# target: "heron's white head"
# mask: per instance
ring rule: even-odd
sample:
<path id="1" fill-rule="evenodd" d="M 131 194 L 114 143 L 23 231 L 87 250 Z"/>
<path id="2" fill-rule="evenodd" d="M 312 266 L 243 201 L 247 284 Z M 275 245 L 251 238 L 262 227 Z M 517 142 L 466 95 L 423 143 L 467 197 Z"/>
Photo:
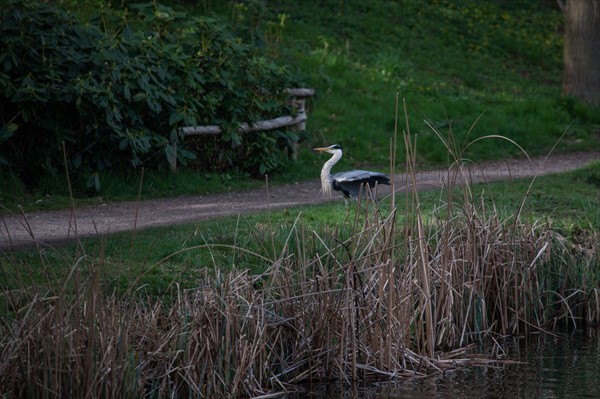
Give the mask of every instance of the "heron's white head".
<path id="1" fill-rule="evenodd" d="M 341 154 L 342 152 L 342 147 L 340 146 L 341 145 L 335 144 L 328 147 L 323 147 L 313 148 L 314 151 L 322 152 L 326 152 L 334 155 L 338 153 Z"/>

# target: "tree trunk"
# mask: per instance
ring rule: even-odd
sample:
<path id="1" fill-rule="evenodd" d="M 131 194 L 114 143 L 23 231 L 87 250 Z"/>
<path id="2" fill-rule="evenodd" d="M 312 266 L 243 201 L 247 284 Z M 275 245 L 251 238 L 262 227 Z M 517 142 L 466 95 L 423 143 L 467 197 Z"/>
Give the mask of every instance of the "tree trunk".
<path id="1" fill-rule="evenodd" d="M 563 93 L 580 99 L 589 104 L 600 105 L 600 0 L 567 0 L 563 10 L 565 18 L 564 60 L 563 83 Z"/>

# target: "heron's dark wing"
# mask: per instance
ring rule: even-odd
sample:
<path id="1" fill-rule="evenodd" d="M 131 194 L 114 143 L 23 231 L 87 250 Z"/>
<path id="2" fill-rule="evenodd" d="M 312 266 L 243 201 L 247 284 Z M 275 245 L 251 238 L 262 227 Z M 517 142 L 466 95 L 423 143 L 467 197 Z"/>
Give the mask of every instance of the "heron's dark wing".
<path id="1" fill-rule="evenodd" d="M 377 184 L 390 184 L 389 178 L 382 173 L 362 170 L 352 170 L 349 171 L 337 173 L 332 176 L 334 190 L 340 191 L 347 197 L 357 199 L 359 195 L 361 187 L 362 185 L 363 188 L 368 185 L 373 188 Z"/>

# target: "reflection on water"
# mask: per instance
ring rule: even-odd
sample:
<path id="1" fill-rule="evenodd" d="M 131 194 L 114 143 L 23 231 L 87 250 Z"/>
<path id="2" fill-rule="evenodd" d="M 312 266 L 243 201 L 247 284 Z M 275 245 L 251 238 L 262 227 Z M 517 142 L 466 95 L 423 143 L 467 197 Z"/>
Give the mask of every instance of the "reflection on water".
<path id="1" fill-rule="evenodd" d="M 596 331 L 588 333 L 579 332 L 561 335 L 557 338 L 549 335 L 530 337 L 526 339 L 514 339 L 506 344 L 506 357 L 525 363 L 505 365 L 492 368 L 475 367 L 452 372 L 445 375 L 407 381 L 379 383 L 350 388 L 337 385 L 324 385 L 309 387 L 306 393 L 286 396 L 286 399 L 365 398 L 380 399 L 403 398 L 536 398 L 600 398 L 600 334 Z"/>

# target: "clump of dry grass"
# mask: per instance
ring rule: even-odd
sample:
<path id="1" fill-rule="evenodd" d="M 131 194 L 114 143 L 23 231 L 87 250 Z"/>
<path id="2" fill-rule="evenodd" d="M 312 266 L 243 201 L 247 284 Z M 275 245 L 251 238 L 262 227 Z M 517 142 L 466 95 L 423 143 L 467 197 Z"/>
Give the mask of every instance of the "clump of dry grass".
<path id="1" fill-rule="evenodd" d="M 502 220 L 494 208 L 487 209 L 484 200 L 473 198 L 468 185 L 453 185 L 462 173 L 458 162 L 450 170 L 446 196 L 433 213 L 422 210 L 416 189 L 406 193 L 403 216 L 394 205 L 388 211 L 368 199 L 357 206 L 353 219 L 348 222 L 346 239 L 307 230 L 299 215 L 284 243 L 272 243 L 272 256 L 259 276 L 244 270 L 208 274 L 195 290 L 181 290 L 175 283 L 170 300 L 144 296 L 133 285 L 126 295 L 108 294 L 101 273 L 102 261 L 79 258 L 60 283 L 30 285 L 9 262 L 3 263 L 2 272 L 16 276 L 17 286 L 2 288 L 5 308 L 1 326 L 0 393 L 13 397 L 253 397 L 293 389 L 297 383 L 328 380 L 349 381 L 420 376 L 470 364 L 495 361 L 469 356 L 469 344 L 487 337 L 553 329 L 561 323 L 600 322 L 599 279 L 595 267 L 599 250 L 576 251 L 544 224 L 522 221 L 518 215 Z M 408 133 L 405 137 L 409 172 L 414 167 L 415 145 Z M 397 203 L 394 190 L 390 204 Z M 184 249 L 195 252 L 200 246 Z"/>

